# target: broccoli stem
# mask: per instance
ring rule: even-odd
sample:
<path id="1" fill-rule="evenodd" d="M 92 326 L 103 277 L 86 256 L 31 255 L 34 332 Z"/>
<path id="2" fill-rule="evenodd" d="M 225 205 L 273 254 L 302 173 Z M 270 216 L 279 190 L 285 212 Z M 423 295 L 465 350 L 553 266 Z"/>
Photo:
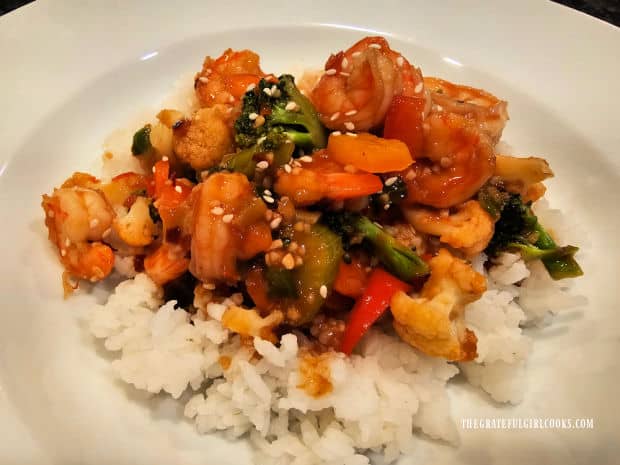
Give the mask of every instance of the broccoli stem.
<path id="1" fill-rule="evenodd" d="M 353 225 L 356 231 L 362 235 L 367 241 L 373 245 L 379 259 L 388 270 L 402 280 L 409 282 L 415 278 L 427 275 L 429 271 L 428 265 L 412 250 L 402 244 L 366 217 L 362 216 L 358 216 Z"/>

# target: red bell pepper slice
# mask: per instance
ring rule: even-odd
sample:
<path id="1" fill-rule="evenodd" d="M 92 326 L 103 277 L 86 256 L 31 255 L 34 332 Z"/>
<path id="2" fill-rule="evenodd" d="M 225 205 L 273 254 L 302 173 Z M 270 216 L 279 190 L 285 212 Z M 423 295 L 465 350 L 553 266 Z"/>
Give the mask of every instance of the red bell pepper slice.
<path id="1" fill-rule="evenodd" d="M 344 353 L 349 355 L 362 337 L 374 323 L 387 309 L 394 294 L 399 291 L 411 292 L 412 286 L 402 281 L 380 268 L 375 268 L 371 274 L 363 294 L 357 301 L 350 314 L 340 349 Z"/>
<path id="2" fill-rule="evenodd" d="M 423 120 L 422 114 L 426 103 L 424 98 L 420 97 L 411 97 L 400 95 L 394 97 L 387 112 L 384 125 L 383 137 L 387 139 L 397 139 L 405 143 L 408 147 L 412 158 L 416 159 L 421 155 L 424 143 Z"/>

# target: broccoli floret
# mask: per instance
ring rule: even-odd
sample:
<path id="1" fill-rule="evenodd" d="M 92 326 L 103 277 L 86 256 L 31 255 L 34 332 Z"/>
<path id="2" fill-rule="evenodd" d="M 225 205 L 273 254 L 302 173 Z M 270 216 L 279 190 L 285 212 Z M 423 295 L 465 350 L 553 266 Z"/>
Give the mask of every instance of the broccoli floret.
<path id="1" fill-rule="evenodd" d="M 541 224 L 531 208 L 530 203 L 524 203 L 519 194 L 508 194 L 498 190 L 499 195 L 493 193 L 494 205 L 500 212 L 499 220 L 495 223 L 495 232 L 485 252 L 492 257 L 497 255 L 503 251 L 514 251 L 519 252 L 525 261 L 540 259 L 551 276 L 554 280 L 582 276 L 583 272 L 573 255 L 580 249 L 574 246 L 559 247 Z"/>
<path id="2" fill-rule="evenodd" d="M 388 271 L 403 280 L 409 282 L 414 278 L 424 276 L 429 273 L 428 265 L 411 249 L 405 246 L 379 226 L 366 217 L 352 212 L 343 211 L 341 212 L 327 212 L 322 215 L 321 219 L 323 223 L 343 238 L 344 243 L 353 236 L 359 235 L 370 245 L 373 251 Z"/>
<path id="3" fill-rule="evenodd" d="M 276 83 L 262 78 L 257 87 L 244 94 L 241 116 L 235 121 L 235 139 L 238 146 L 244 148 L 260 146 L 266 150 L 272 150 L 288 139 L 295 143 L 298 147 L 308 150 L 325 147 L 327 142 L 326 133 L 311 102 L 298 90 L 291 75 L 281 75 Z"/>

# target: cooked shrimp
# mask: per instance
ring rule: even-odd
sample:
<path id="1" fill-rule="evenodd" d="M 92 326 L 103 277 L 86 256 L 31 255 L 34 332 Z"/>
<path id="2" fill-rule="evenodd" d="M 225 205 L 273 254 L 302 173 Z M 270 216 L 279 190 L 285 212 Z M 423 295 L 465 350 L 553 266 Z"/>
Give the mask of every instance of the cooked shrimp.
<path id="1" fill-rule="evenodd" d="M 325 65 L 325 72 L 309 97 L 318 111 L 324 125 L 331 129 L 364 131 L 381 126 L 394 95 L 423 96 L 424 84 L 420 70 L 411 65 L 404 57 L 390 48 L 388 43 L 383 37 L 365 37 L 346 51 L 331 55 Z"/>
<path id="2" fill-rule="evenodd" d="M 217 60 L 207 56 L 203 64 L 202 70 L 196 75 L 194 84 L 197 97 L 202 107 L 210 107 L 216 104 L 224 104 L 231 108 L 237 105 L 249 86 L 258 84 L 259 80 L 265 76 L 259 65 L 260 58 L 257 54 L 249 50 L 235 51 L 227 49 Z"/>
<path id="3" fill-rule="evenodd" d="M 414 347 L 429 355 L 442 357 L 454 361 L 467 361 L 476 358 L 477 339 L 474 333 L 465 327 L 463 314 L 465 305 L 478 299 L 486 289 L 485 278 L 463 261 L 454 257 L 445 249 L 441 249 L 438 254 L 430 260 L 431 275 L 421 290 L 419 297 L 413 298 L 401 291 L 395 294 L 391 300 L 391 311 L 394 317 L 394 328 L 401 338 Z"/>
<path id="4" fill-rule="evenodd" d="M 203 170 L 211 167 L 219 163 L 224 155 L 233 151 L 234 143 L 233 129 L 228 122 L 228 114 L 224 105 L 218 104 L 210 108 L 199 109 L 190 120 L 184 120 L 182 124 L 175 128 L 173 132 L 173 151 L 180 160 L 188 164 L 195 170 Z"/>
<path id="5" fill-rule="evenodd" d="M 446 112 L 430 113 L 424 124 L 425 139 L 423 152 L 425 158 L 416 160 L 416 164 L 403 175 L 408 188 L 407 202 L 432 206 L 438 208 L 447 208 L 469 200 L 493 174 L 495 169 L 495 153 L 489 137 L 481 131 L 465 116 Z"/>
<path id="6" fill-rule="evenodd" d="M 507 102 L 503 101 L 483 90 L 456 84 L 433 77 L 424 77 L 424 83 L 426 88 L 430 93 L 432 104 L 431 112 L 449 112 L 462 115 L 471 120 L 484 132 L 489 136 L 494 144 L 498 142 L 508 119 Z"/>
<path id="7" fill-rule="evenodd" d="M 147 275 L 158 285 L 162 285 L 179 277 L 188 270 L 189 260 L 186 256 L 187 254 L 181 245 L 173 244 L 164 242 L 152 253 L 144 259 L 144 268 Z"/>
<path id="8" fill-rule="evenodd" d="M 236 259 L 248 259 L 260 252 L 268 249 L 271 244 L 271 229 L 265 219 L 266 205 L 254 195 L 252 186 L 246 177 L 239 173 L 217 173 L 210 176 L 195 189 L 195 200 L 193 210 L 193 218 L 190 271 L 203 282 L 218 280 L 233 282 L 239 278 L 236 266 Z"/>
<path id="9" fill-rule="evenodd" d="M 111 226 L 114 218 L 114 212 L 103 195 L 98 191 L 92 188 L 80 187 L 76 184 L 95 184 L 94 178 L 85 175 L 82 179 L 74 175 L 63 187 L 54 190 L 51 196 L 43 195 L 42 206 L 46 214 L 46 224 L 51 242 L 58 248 L 61 261 L 66 271 L 63 275 L 63 285 L 67 296 L 75 288 L 70 283 L 70 278 L 86 279 L 93 282 L 100 281 L 111 273 L 114 262 L 114 255 L 112 249 L 101 242 L 104 235 Z"/>
<path id="10" fill-rule="evenodd" d="M 485 249 L 493 235 L 494 229 L 494 223 L 492 218 L 480 205 L 479 201 L 471 200 L 461 205 L 456 207 L 457 213 L 443 216 L 439 211 L 425 208 L 412 208 L 402 209 L 405 217 L 417 231 L 439 237 L 440 241 L 462 251 L 469 256 L 476 255 Z"/>

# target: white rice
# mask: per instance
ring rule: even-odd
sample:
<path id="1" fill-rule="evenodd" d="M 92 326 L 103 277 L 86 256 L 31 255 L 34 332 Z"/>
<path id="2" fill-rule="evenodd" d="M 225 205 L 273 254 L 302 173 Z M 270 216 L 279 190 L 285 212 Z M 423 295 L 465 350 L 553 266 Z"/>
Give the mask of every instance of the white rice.
<path id="1" fill-rule="evenodd" d="M 194 302 L 199 310 L 194 316 L 181 309 L 174 309 L 175 302 L 163 302 L 161 290 L 144 274 L 136 274 L 131 261 L 117 258 L 116 271 L 130 279 L 120 283 L 106 304 L 93 309 L 88 320 L 91 334 L 104 340 L 105 349 L 118 354 L 112 365 L 119 378 L 137 388 L 153 393 L 165 393 L 176 399 L 189 390 L 195 393 L 186 404 L 184 411 L 200 433 L 222 432 L 230 438 L 249 437 L 256 450 L 255 462 L 262 464 L 333 464 L 360 465 L 369 463 L 368 452 L 382 454 L 384 462 L 389 463 L 412 451 L 420 435 L 457 444 L 459 439 L 446 390 L 446 383 L 461 370 L 470 383 L 481 388 L 498 402 L 519 403 L 526 393 L 526 364 L 532 343 L 521 327 L 549 322 L 549 316 L 561 309 L 583 304 L 583 298 L 572 297 L 564 284 L 554 283 L 540 263 L 525 264 L 516 254 L 502 254 L 487 273 L 482 266 L 487 259 L 483 254 L 474 261 L 473 267 L 487 276 L 488 288 L 481 299 L 466 307 L 465 320 L 478 338 L 478 358 L 472 362 L 456 364 L 422 354 L 394 336 L 372 329 L 363 340 L 357 353 L 349 358 L 335 354 L 329 361 L 333 390 L 320 398 L 309 397 L 299 386 L 300 382 L 297 338 L 291 334 L 284 336 L 279 347 L 256 337 L 253 343 L 257 356 L 219 323 L 224 312 L 232 303 L 231 299 L 221 304 Z M 106 141 L 106 149 L 114 154 L 112 159 L 104 158 L 104 178 L 138 168 L 128 149 L 133 131 L 153 120 L 152 115 L 139 117 L 123 131 L 114 134 Z M 196 104 L 190 75 L 181 80 L 174 95 L 162 105 L 190 113 Z M 540 201 L 535 211 L 560 238 L 565 231 L 559 214 Z M 225 371 L 220 363 L 221 357 L 230 357 L 230 364 Z"/>

